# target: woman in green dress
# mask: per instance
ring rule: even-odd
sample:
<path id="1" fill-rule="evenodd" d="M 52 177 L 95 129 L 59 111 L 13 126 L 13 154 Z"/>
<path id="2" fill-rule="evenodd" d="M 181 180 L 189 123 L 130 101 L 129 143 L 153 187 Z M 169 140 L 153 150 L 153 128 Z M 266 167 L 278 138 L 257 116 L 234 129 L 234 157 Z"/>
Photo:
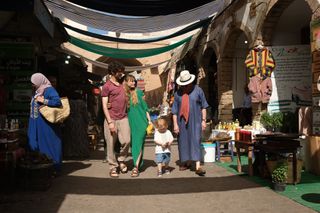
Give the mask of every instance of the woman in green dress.
<path id="1" fill-rule="evenodd" d="M 135 77 L 131 75 L 127 75 L 125 79 L 126 85 L 125 83 L 127 93 L 128 103 L 128 116 L 131 132 L 131 139 L 132 153 L 134 168 L 133 168 L 130 176 L 135 177 L 139 176 L 139 169 L 143 164 L 143 157 L 144 145 L 146 134 L 146 128 L 151 122 L 150 116 L 148 112 L 149 110 L 147 105 L 144 99 L 144 93 L 140 89 L 136 88 L 136 81 Z"/>

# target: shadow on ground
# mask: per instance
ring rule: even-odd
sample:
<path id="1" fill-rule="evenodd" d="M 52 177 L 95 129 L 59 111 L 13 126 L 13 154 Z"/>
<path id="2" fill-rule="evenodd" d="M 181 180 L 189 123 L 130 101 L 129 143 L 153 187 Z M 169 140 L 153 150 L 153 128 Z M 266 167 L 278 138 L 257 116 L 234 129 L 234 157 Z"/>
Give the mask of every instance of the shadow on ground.
<path id="1" fill-rule="evenodd" d="M 308 202 L 320 204 L 320 194 L 318 193 L 310 193 L 302 195 L 302 199 Z"/>

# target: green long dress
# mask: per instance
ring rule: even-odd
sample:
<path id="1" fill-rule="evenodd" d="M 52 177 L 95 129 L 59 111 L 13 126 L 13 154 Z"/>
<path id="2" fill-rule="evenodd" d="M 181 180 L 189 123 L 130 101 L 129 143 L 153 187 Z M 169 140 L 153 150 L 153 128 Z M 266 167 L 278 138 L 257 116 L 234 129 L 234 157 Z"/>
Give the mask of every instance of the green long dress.
<path id="1" fill-rule="evenodd" d="M 136 89 L 138 99 L 138 103 L 134 105 L 133 105 L 131 96 L 130 98 L 130 106 L 128 112 L 128 116 L 131 132 L 131 138 L 132 154 L 134 165 L 136 166 L 140 155 L 141 153 L 141 157 L 139 163 L 139 169 L 143 164 L 143 155 L 144 145 L 146 134 L 146 129 L 148 125 L 148 120 L 146 114 L 147 111 L 149 111 L 148 107 L 146 103 L 143 98 L 144 94 L 140 89 Z"/>

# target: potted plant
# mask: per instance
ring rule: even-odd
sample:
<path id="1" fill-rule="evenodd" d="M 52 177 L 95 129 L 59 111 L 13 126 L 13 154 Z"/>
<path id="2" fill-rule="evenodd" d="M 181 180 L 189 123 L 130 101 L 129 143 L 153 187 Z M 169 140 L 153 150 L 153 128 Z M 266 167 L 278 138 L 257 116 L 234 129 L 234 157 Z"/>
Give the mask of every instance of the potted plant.
<path id="1" fill-rule="evenodd" d="M 273 171 L 271 175 L 272 178 L 273 188 L 276 191 L 284 191 L 286 187 L 287 174 L 288 168 L 286 164 L 282 163 L 274 170 Z"/>
<path id="2" fill-rule="evenodd" d="M 274 131 L 272 132 L 281 130 L 280 129 L 283 125 L 283 113 L 279 112 L 270 114 L 266 112 L 264 112 L 261 116 L 261 122 L 267 130 Z"/>

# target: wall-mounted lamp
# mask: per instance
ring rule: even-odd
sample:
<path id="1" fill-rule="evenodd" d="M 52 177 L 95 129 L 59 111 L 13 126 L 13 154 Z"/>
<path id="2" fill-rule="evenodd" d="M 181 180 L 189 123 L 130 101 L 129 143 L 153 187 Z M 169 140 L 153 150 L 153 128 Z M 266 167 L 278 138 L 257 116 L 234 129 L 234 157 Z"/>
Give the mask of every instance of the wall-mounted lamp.
<path id="1" fill-rule="evenodd" d="M 65 60 L 65 64 L 69 64 L 69 60 Z"/>

